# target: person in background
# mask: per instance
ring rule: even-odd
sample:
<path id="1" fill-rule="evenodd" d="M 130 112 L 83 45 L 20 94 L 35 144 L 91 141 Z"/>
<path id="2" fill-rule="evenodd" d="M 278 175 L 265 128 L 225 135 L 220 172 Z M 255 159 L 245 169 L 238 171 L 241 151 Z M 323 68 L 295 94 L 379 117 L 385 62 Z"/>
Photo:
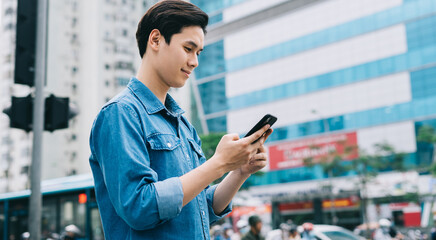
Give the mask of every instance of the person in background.
<path id="1" fill-rule="evenodd" d="M 297 226 L 293 225 L 291 225 L 289 231 L 289 238 L 287 239 L 292 240 L 301 240 L 300 234 L 299 233 L 297 229 Z"/>
<path id="2" fill-rule="evenodd" d="M 69 224 L 71 225 L 66 226 L 63 233 L 62 234 L 60 238 L 62 240 L 74 240 L 78 239 L 81 235 L 82 233 L 80 229 L 75 225 L 73 224 Z"/>
<path id="3" fill-rule="evenodd" d="M 220 227 L 222 228 L 220 235 L 219 234 L 216 238 L 215 236 L 215 240 L 232 240 L 232 237 L 234 234 L 232 227 L 230 224 L 224 224 Z"/>
<path id="4" fill-rule="evenodd" d="M 255 215 L 249 217 L 248 222 L 250 227 L 250 231 L 243 236 L 242 240 L 264 240 L 264 238 L 265 237 L 261 236 L 262 222 L 259 216 Z"/>
<path id="5" fill-rule="evenodd" d="M 316 240 L 316 236 L 315 238 L 313 231 L 313 227 L 314 227 L 312 223 L 304 223 L 302 227 L 303 227 L 303 231 L 301 235 L 301 239 L 304 240 Z"/>
<path id="6" fill-rule="evenodd" d="M 432 240 L 436 240 L 436 229 L 434 226 L 431 230 L 431 234 L 430 239 Z"/>
<path id="7" fill-rule="evenodd" d="M 389 240 L 393 239 L 390 234 L 389 231 L 390 233 L 391 222 L 387 219 L 380 219 L 379 222 L 379 228 L 377 229 L 376 230 L 374 234 L 374 240 Z"/>

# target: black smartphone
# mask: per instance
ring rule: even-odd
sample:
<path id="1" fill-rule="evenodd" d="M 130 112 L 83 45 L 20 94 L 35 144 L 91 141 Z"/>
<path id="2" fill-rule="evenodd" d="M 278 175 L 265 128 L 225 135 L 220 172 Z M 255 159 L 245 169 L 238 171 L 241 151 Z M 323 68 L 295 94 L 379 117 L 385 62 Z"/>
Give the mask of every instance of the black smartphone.
<path id="1" fill-rule="evenodd" d="M 274 116 L 270 114 L 266 114 L 251 130 L 243 137 L 247 137 L 251 135 L 260 129 L 264 126 L 268 124 L 271 126 L 277 121 L 277 117 Z M 256 142 L 258 140 L 257 138 Z"/>

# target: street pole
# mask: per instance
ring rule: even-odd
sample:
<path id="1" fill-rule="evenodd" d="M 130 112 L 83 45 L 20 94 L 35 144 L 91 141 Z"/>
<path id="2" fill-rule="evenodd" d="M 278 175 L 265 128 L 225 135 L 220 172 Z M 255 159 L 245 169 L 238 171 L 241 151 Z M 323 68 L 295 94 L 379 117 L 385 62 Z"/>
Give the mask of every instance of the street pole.
<path id="1" fill-rule="evenodd" d="M 30 239 L 35 240 L 39 240 L 41 237 L 41 212 L 42 206 L 41 183 L 41 169 L 42 149 L 44 120 L 44 107 L 45 103 L 44 92 L 44 86 L 46 75 L 46 53 L 47 31 L 47 0 L 38 0 L 37 23 L 36 49 L 35 64 L 35 86 L 33 110 L 33 145 L 31 169 L 31 192 L 29 206 L 29 227 Z"/>
<path id="2" fill-rule="evenodd" d="M 333 225 L 337 225 L 337 220 L 335 205 L 335 199 L 333 191 L 333 176 L 332 169 L 330 169 L 328 173 L 329 180 L 331 192 L 330 194 L 331 208 L 332 223 Z M 329 125 L 326 119 L 324 118 L 322 118 L 323 123 L 326 134 L 331 131 L 330 130 Z"/>

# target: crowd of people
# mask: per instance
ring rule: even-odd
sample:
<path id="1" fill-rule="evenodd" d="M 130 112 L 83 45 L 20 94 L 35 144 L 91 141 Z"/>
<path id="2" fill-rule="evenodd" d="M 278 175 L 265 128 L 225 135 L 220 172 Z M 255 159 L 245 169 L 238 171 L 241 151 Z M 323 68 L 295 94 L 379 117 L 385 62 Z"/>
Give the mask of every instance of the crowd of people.
<path id="1" fill-rule="evenodd" d="M 82 232 L 76 225 L 72 224 L 71 224 L 67 226 L 66 226 L 61 234 L 55 233 L 43 233 L 42 235 L 43 239 L 48 240 L 79 240 L 83 236 Z M 29 232 L 25 232 L 21 234 L 21 240 L 29 240 L 30 238 L 30 234 Z"/>
<path id="2" fill-rule="evenodd" d="M 243 220 L 239 220 L 236 225 L 234 230 L 231 225 L 227 223 L 222 225 L 216 225 L 211 228 L 211 239 L 216 240 L 316 240 L 316 239 L 313 233 L 313 223 L 306 223 L 301 226 L 297 226 L 290 221 L 281 224 L 279 229 L 272 230 L 264 234 L 262 231 L 263 224 L 261 218 L 256 215 L 248 217 L 248 221 Z"/>
<path id="3" fill-rule="evenodd" d="M 258 216 L 254 215 L 245 220 L 239 220 L 234 228 L 228 223 L 220 225 L 216 225 L 211 228 L 211 239 L 216 240 L 316 240 L 314 232 L 314 225 L 308 222 L 301 225 L 294 224 L 290 221 L 280 224 L 280 228 L 266 232 L 262 230 L 262 219 Z M 381 219 L 376 223 L 376 227 L 368 232 L 362 232 L 362 228 L 356 228 L 354 232 L 355 235 L 366 239 L 379 240 L 436 240 L 436 228 L 432 229 L 429 235 L 418 229 L 410 229 L 406 232 L 403 233 L 396 228 L 391 220 L 387 219 Z"/>

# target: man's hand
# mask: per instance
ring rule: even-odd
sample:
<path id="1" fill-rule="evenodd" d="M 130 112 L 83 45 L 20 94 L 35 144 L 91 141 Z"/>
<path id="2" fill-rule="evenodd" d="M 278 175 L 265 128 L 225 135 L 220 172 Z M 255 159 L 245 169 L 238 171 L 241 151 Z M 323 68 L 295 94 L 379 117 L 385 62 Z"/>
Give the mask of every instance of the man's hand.
<path id="1" fill-rule="evenodd" d="M 223 136 L 218 145 L 216 151 L 214 155 L 210 160 L 216 161 L 219 165 L 222 172 L 222 174 L 239 168 L 244 165 L 249 163 L 250 160 L 259 158 L 259 156 L 263 154 L 258 155 L 258 150 L 263 144 L 263 143 L 268 135 L 267 129 L 271 126 L 267 125 L 262 128 L 253 134 L 247 137 L 240 139 L 237 134 L 228 134 Z M 267 133 L 262 138 L 262 136 L 266 131 Z M 257 142 L 256 140 L 260 138 Z"/>
<path id="2" fill-rule="evenodd" d="M 257 152 L 249 162 L 243 165 L 239 168 L 239 173 L 242 175 L 250 175 L 260 170 L 266 166 L 267 164 L 267 157 L 266 150 L 264 144 L 264 143 L 269 136 L 270 136 L 273 131 L 271 128 L 270 128 L 259 141 L 261 144 L 257 151 Z"/>

